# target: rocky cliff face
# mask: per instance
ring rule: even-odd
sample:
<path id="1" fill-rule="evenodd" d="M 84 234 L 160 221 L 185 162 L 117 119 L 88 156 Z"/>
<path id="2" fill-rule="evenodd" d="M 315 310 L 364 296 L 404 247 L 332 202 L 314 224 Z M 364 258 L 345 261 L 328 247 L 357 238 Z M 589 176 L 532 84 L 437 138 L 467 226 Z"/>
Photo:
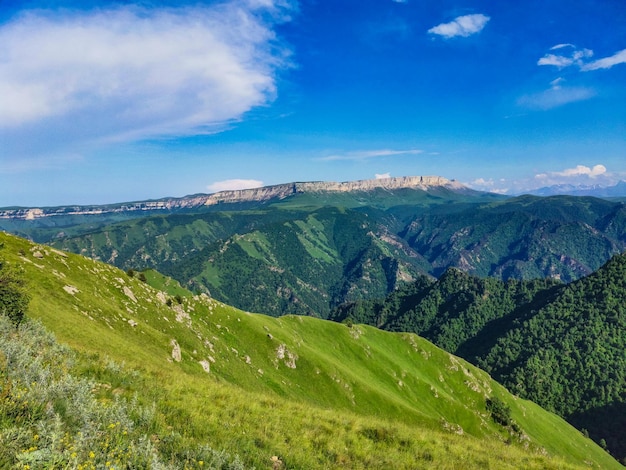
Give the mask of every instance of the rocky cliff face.
<path id="1" fill-rule="evenodd" d="M 150 211 L 171 211 L 181 209 L 189 209 L 220 204 L 257 201 L 267 201 L 273 199 L 283 199 L 297 193 L 369 191 L 379 188 L 390 190 L 409 188 L 423 190 L 427 190 L 434 187 L 445 187 L 453 190 L 460 191 L 468 189 L 460 183 L 437 176 L 412 176 L 343 182 L 302 182 L 283 184 L 251 189 L 224 191 L 212 194 L 203 194 L 188 196 L 180 198 L 169 198 L 153 201 L 146 201 L 98 206 L 69 206 L 53 208 L 22 208 L 0 209 L 0 219 L 11 219 L 32 220 L 44 217 L 79 215 L 94 215 L 119 212 Z"/>

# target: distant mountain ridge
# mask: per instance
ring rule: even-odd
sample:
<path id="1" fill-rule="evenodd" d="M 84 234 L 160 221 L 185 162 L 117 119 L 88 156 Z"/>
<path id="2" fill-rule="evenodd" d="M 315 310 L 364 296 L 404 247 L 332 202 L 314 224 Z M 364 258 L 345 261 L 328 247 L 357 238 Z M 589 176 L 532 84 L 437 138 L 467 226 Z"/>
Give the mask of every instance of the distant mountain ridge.
<path id="1" fill-rule="evenodd" d="M 258 202 L 283 199 L 292 195 L 301 193 L 334 192 L 341 193 L 363 191 L 371 191 L 377 189 L 393 190 L 400 189 L 412 189 L 427 190 L 431 188 L 440 187 L 462 192 L 472 190 L 458 182 L 439 176 L 409 176 L 340 182 L 295 182 L 249 189 L 220 191 L 212 194 L 198 194 L 175 198 L 170 198 L 103 205 L 83 205 L 52 207 L 32 208 L 25 207 L 0 209 L 0 219 L 32 220 L 45 217 L 83 215 L 100 215 L 110 213 L 118 213 L 142 211 L 146 212 L 173 211 L 184 209 L 193 209 L 221 204 L 249 202 Z"/>

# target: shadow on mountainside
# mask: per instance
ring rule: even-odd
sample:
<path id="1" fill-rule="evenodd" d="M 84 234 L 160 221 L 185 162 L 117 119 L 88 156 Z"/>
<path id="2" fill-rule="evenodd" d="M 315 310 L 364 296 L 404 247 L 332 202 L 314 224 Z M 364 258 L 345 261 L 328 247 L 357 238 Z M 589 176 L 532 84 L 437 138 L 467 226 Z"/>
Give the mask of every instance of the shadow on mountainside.
<path id="1" fill-rule="evenodd" d="M 572 414 L 565 419 L 579 429 L 586 429 L 590 436 L 595 442 L 600 443 L 604 439 L 608 451 L 619 461 L 623 464 L 626 464 L 626 401 L 622 401 L 591 409 L 584 412 Z"/>

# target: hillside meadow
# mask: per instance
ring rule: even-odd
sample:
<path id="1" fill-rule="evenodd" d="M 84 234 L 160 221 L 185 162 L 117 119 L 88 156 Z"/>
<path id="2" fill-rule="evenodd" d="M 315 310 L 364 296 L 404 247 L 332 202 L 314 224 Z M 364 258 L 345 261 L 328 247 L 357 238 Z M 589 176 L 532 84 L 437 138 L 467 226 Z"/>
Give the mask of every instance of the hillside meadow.
<path id="1" fill-rule="evenodd" d="M 194 296 L 172 281 L 153 273 L 145 273 L 146 283 L 134 272 L 124 272 L 105 264 L 0 233 L 1 254 L 11 265 L 23 267 L 31 298 L 27 321 L 16 330 L 3 327 L 3 341 L 14 345 L 3 350 L 2 373 L 4 388 L 0 438 L 6 443 L 12 432 L 21 432 L 20 448 L 1 457 L 8 467 L 26 468 L 28 457 L 44 443 L 57 449 L 37 456 L 55 455 L 61 460 L 47 467 L 76 468 L 104 455 L 105 450 L 78 446 L 85 431 L 72 409 L 72 395 L 37 404 L 31 401 L 12 409 L 7 405 L 28 396 L 45 396 L 43 385 L 20 378 L 8 359 L 16 347 L 27 344 L 28 335 L 47 335 L 36 331 L 38 321 L 57 338 L 40 341 L 40 352 L 30 356 L 47 358 L 37 366 L 46 368 L 51 390 L 57 389 L 71 377 L 86 381 L 81 397 L 97 408 L 123 407 L 128 423 L 127 434 L 115 432 L 118 421 L 100 422 L 101 436 L 109 435 L 119 446 L 118 466 L 130 465 L 129 457 L 143 455 L 147 466 L 169 468 L 241 468 L 591 468 L 622 468 L 604 451 L 557 416 L 528 401 L 514 397 L 482 371 L 413 334 L 388 333 L 363 325 L 343 325 L 308 317 L 290 316 L 275 318 L 234 309 L 205 296 Z M 488 402 L 502 404 L 505 420 L 486 407 Z M 89 422 L 97 429 L 98 415 L 110 420 L 110 415 L 93 411 Z M 155 289 L 147 283 L 152 282 L 166 291 Z"/>

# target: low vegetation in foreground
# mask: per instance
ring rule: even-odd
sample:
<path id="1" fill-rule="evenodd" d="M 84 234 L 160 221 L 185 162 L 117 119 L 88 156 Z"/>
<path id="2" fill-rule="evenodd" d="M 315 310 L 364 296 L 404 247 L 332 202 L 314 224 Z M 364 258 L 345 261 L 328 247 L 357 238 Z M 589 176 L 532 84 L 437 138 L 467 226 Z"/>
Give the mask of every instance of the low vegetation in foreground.
<path id="1" fill-rule="evenodd" d="M 31 299 L 27 317 L 19 326 L 5 317 L 1 324 L 0 461 L 5 468 L 28 468 L 300 468 L 622 468 L 605 451 L 556 416 L 532 403 L 512 396 L 485 373 L 413 334 L 395 334 L 360 325 L 345 325 L 304 317 L 273 318 L 239 311 L 206 297 L 166 293 L 151 287 L 136 275 L 87 259 L 0 234 L 7 265 L 23 267 Z"/>

